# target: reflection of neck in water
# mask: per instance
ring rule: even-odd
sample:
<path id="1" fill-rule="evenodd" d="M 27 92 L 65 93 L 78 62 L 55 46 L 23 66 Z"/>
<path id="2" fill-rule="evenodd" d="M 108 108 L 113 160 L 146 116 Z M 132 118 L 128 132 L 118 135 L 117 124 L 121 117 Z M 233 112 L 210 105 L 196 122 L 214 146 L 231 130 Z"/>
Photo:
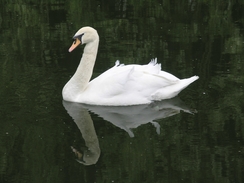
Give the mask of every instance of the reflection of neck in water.
<path id="1" fill-rule="evenodd" d="M 98 160 L 100 153 L 99 143 L 94 127 L 93 122 L 88 111 L 79 104 L 78 103 L 74 103 L 63 101 L 63 105 L 65 109 L 66 109 L 68 113 L 73 119 L 80 131 L 85 142 L 87 149 L 86 149 L 82 152 L 81 152 L 73 147 L 71 147 L 73 151 L 77 156 L 77 161 L 85 165 L 90 165 L 95 164 Z"/>

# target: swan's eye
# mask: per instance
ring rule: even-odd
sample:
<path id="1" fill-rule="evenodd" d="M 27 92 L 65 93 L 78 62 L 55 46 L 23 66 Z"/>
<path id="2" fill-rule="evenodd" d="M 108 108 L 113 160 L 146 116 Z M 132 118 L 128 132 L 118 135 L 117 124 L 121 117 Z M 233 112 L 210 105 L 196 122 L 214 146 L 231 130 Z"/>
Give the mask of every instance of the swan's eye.
<path id="1" fill-rule="evenodd" d="M 82 35 L 83 37 L 84 33 L 79 35 L 78 35 L 72 38 L 75 40 L 78 39 L 81 41 Z"/>
<path id="2" fill-rule="evenodd" d="M 82 34 L 77 37 L 81 42 L 81 39 L 84 34 Z"/>
<path id="3" fill-rule="evenodd" d="M 73 45 L 74 44 L 76 44 L 76 40 L 78 39 L 74 39 Z"/>

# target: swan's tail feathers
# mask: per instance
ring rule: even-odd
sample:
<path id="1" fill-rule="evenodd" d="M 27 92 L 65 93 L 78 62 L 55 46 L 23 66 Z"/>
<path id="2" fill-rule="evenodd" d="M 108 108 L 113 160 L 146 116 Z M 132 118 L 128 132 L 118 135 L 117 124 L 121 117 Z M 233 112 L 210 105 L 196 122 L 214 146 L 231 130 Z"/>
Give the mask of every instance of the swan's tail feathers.
<path id="1" fill-rule="evenodd" d="M 155 101 L 164 100 L 164 99 L 168 99 L 172 98 L 176 96 L 184 89 L 189 85 L 199 78 L 198 76 L 192 76 L 192 77 L 185 79 L 180 80 L 176 83 L 163 88 L 159 89 L 151 95 L 151 99 Z"/>
<path id="2" fill-rule="evenodd" d="M 172 89 L 175 90 L 176 94 L 177 92 L 176 96 L 177 95 L 184 89 L 192 83 L 198 79 L 200 78 L 197 76 L 192 76 L 192 77 L 185 79 L 180 80 L 180 82 L 178 84 L 172 85 Z"/>
<path id="3" fill-rule="evenodd" d="M 192 77 L 185 79 L 180 80 L 186 84 L 186 86 L 187 86 L 198 79 L 199 79 L 199 76 L 192 76 Z"/>

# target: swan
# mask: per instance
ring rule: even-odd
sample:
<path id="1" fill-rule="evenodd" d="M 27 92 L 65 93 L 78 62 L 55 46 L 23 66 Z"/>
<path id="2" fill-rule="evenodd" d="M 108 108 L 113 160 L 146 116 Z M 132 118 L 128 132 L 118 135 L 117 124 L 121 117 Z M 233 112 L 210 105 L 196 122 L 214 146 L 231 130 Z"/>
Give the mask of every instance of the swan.
<path id="1" fill-rule="evenodd" d="M 87 26 L 78 30 L 73 37 L 74 41 L 69 50 L 69 52 L 73 51 L 79 44 L 85 44 L 84 51 L 77 69 L 75 73 L 65 85 L 63 88 L 62 93 L 63 99 L 66 101 L 87 104 L 93 105 L 114 106 L 128 106 L 133 105 L 148 104 L 154 101 L 159 101 L 172 98 L 176 96 L 185 88 L 200 77 L 196 76 L 185 79 L 180 79 L 171 74 L 161 70 L 161 64 L 157 64 L 157 59 L 153 59 L 146 65 L 138 65 L 134 64 L 128 65 L 120 64 L 120 62 L 116 61 L 114 66 L 106 71 L 96 78 L 90 81 L 96 59 L 99 42 L 99 36 L 97 32 L 94 28 Z"/>

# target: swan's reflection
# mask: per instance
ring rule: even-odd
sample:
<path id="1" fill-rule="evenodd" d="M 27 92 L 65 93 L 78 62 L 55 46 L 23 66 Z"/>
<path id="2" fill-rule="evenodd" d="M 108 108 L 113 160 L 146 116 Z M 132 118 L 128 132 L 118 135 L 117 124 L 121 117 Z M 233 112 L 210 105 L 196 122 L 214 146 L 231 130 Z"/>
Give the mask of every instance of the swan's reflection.
<path id="1" fill-rule="evenodd" d="M 63 105 L 64 107 L 67 111 L 70 116 L 71 116 L 78 127 L 80 131 L 85 142 L 86 148 L 83 148 L 82 152 L 77 149 L 73 147 L 71 147 L 77 158 L 77 161 L 85 165 L 91 165 L 96 163 L 97 162 L 100 155 L 100 150 L 99 143 L 94 127 L 93 122 L 90 115 L 87 110 L 81 104 L 68 102 L 63 101 Z"/>
<path id="2" fill-rule="evenodd" d="M 126 131 L 131 137 L 135 137 L 131 129 L 136 128 L 143 124 L 150 123 L 154 125 L 158 134 L 160 133 L 160 126 L 155 120 L 164 118 L 172 116 L 182 111 L 189 113 L 193 113 L 196 112 L 187 107 L 178 97 L 174 97 L 176 98 L 161 101 L 143 105 L 127 106 L 99 106 L 88 105 L 80 104 L 80 108 L 84 107 L 103 118 L 105 120 L 110 122 L 116 126 Z"/>
<path id="3" fill-rule="evenodd" d="M 76 155 L 80 163 L 87 165 L 95 164 L 100 156 L 100 151 L 98 139 L 94 127 L 93 122 L 90 115 L 87 110 L 88 110 L 100 116 L 105 120 L 110 122 L 116 126 L 128 132 L 131 137 L 135 137 L 131 129 L 136 128 L 143 124 L 150 123 L 154 125 L 158 134 L 160 133 L 160 125 L 154 120 L 165 118 L 177 114 L 182 111 L 189 113 L 193 113 L 196 111 L 190 110 L 178 97 L 171 99 L 152 103 L 147 105 L 143 105 L 120 107 L 97 106 L 87 105 L 82 104 L 63 101 L 63 105 L 78 127 L 81 132 L 87 148 L 81 152 L 73 147 L 71 147 L 73 151 Z"/>

